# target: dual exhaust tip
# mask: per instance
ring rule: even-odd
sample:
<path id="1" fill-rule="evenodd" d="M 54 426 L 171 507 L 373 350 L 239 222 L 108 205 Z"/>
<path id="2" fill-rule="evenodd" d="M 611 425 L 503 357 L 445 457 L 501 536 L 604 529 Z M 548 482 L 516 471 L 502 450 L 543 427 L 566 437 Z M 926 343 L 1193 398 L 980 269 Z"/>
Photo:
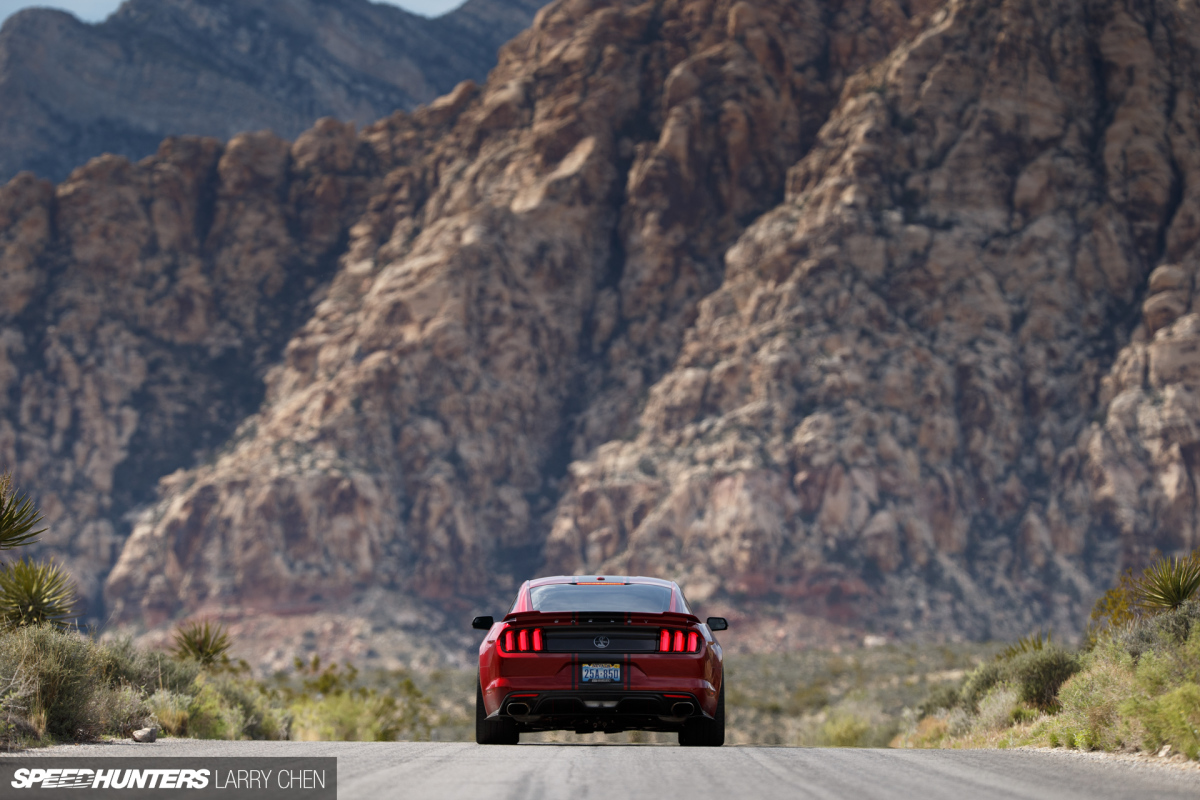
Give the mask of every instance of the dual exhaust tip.
<path id="1" fill-rule="evenodd" d="M 671 707 L 671 712 L 673 716 L 680 717 L 691 716 L 695 708 L 694 704 L 690 702 L 676 702 Z M 515 716 L 521 716 L 528 715 L 531 709 L 529 703 L 519 702 L 509 703 L 507 707 L 508 714 Z"/>

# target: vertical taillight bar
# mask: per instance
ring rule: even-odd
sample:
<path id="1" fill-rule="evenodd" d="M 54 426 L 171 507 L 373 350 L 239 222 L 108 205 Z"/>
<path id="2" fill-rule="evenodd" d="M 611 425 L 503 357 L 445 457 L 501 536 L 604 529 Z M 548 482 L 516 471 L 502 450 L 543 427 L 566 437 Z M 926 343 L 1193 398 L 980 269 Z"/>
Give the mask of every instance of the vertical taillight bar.
<path id="1" fill-rule="evenodd" d="M 700 648 L 699 645 L 699 634 L 696 632 L 689 632 L 687 650 L 689 652 L 698 652 Z"/>
<path id="2" fill-rule="evenodd" d="M 538 628 L 534 628 L 532 635 L 532 642 L 533 646 L 532 649 L 536 652 L 541 652 L 544 646 L 542 629 Z"/>
<path id="3" fill-rule="evenodd" d="M 670 652 L 670 646 L 671 642 L 670 631 L 663 629 L 660 631 L 659 644 L 659 652 Z"/>
<path id="4" fill-rule="evenodd" d="M 512 630 L 508 630 L 504 632 L 503 641 L 503 649 L 507 652 L 512 652 L 515 650 L 514 643 L 514 635 Z"/>
<path id="5" fill-rule="evenodd" d="M 518 634 L 518 651 L 525 652 L 529 650 L 529 632 L 525 629 L 521 629 Z"/>
<path id="6" fill-rule="evenodd" d="M 674 652 L 684 652 L 685 639 L 683 631 L 675 631 L 674 636 L 673 646 L 672 648 Z"/>

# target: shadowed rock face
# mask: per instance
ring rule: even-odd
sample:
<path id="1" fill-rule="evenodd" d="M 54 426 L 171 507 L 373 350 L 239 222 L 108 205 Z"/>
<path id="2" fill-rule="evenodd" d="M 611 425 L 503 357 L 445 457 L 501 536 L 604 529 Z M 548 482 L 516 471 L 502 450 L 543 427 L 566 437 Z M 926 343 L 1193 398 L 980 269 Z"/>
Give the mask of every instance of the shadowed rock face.
<path id="1" fill-rule="evenodd" d="M 137 159 L 154 153 L 163 137 L 184 134 L 229 138 L 244 131 L 267 129 L 293 139 L 324 115 L 364 124 L 432 100 L 466 78 L 482 80 L 495 62 L 497 48 L 530 24 L 539 0 L 474 0 L 437 19 L 425 19 L 389 5 L 349 0 L 128 0 L 107 21 L 90 26 L 61 11 L 28 8 L 5 21 L 0 39 L 0 180 L 26 169 L 57 181 L 88 159 L 109 152 Z"/>
<path id="2" fill-rule="evenodd" d="M 1191 304 L 1200 228 L 1200 107 L 1196 99 L 1200 20 L 1194 7 L 1166 2 L 728 2 L 552 3 L 503 53 L 485 88 L 466 84 L 414 114 L 397 114 L 355 136 L 328 122 L 286 151 L 274 179 L 218 168 L 217 190 L 181 190 L 171 207 L 204 232 L 198 272 L 209 284 L 208 329 L 235 332 L 179 343 L 203 393 L 175 393 L 205 409 L 265 369 L 265 396 L 217 453 L 159 482 L 159 499 L 138 515 L 105 586 L 106 614 L 154 624 L 184 613 L 309 610 L 374 592 L 427 600 L 496 597 L 533 572 L 645 572 L 680 579 L 692 600 L 760 613 L 773 608 L 895 632 L 1008 636 L 1040 623 L 1074 631 L 1120 564 L 1197 545 L 1194 468 L 1200 324 Z M 29 296 L 5 321 L 8 450 L 31 490 L 54 485 L 81 507 L 99 493 L 82 483 L 90 443 L 116 466 L 153 463 L 173 423 L 142 427 L 165 407 L 197 425 L 190 407 L 131 389 L 127 412 L 85 381 L 141 373 L 100 364 L 101 354 L 151 352 L 141 339 L 104 350 L 97 333 L 51 349 L 66 322 L 31 321 L 49 308 L 101 325 L 137 306 L 124 298 L 53 301 L 109 247 L 168 295 L 192 284 L 149 259 L 165 249 L 124 235 L 137 214 L 109 221 L 115 202 L 78 214 L 96 244 L 80 248 L 62 221 L 78 177 L 56 189 L 23 178 L 5 188 L 4 280 Z M 124 196 L 153 223 L 155 188 L 96 173 L 94 196 Z M 161 328 L 136 320 L 128 329 L 173 342 L 187 315 L 146 299 Z M 282 288 L 306 274 L 322 286 L 310 311 Z M 283 338 L 245 320 L 303 319 Z M 148 431 L 141 457 L 103 444 Z M 79 553 L 88 539 L 56 530 L 56 546 Z M 153 176 L 170 160 L 163 154 L 126 173 Z M 215 212 L 191 212 L 192 197 L 215 197 Z M 102 411 L 90 417 L 70 409 L 94 396 Z M 252 396 L 219 417 L 230 430 Z"/>

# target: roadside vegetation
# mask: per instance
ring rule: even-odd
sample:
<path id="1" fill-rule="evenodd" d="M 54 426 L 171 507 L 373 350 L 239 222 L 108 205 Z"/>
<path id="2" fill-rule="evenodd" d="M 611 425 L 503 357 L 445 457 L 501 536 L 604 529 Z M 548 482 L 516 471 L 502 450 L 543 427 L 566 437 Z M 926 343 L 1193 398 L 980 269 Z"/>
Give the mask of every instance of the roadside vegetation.
<path id="1" fill-rule="evenodd" d="M 935 646 L 910 644 L 727 657 L 727 743 L 797 746 L 1004 747 L 1023 745 L 1167 753 L 1192 759 L 1200 758 L 1200 553 L 1184 559 L 1161 559 L 1138 576 L 1128 573 L 1096 605 L 1083 648 L 1068 648 L 1039 631 L 1007 647 L 964 643 Z M 167 736 L 225 739 L 472 741 L 475 671 L 470 669 L 360 672 L 351 665 L 296 659 L 293 670 L 267 679 L 254 677 L 247 663 L 229 659 L 230 637 L 220 624 L 199 619 L 178 628 L 169 653 L 139 649 L 128 639 L 98 639 L 74 623 L 75 591 L 66 573 L 55 563 L 8 555 L 35 542 L 43 530 L 37 508 L 0 475 L 0 750 L 129 735 L 148 726 Z M 673 735 L 632 732 L 612 736 L 551 733 L 523 736 L 530 741 L 668 742 Z"/>
<path id="2" fill-rule="evenodd" d="M 1096 604 L 1084 646 L 1076 651 L 1059 646 L 1040 634 L 1028 637 L 968 674 L 960 684 L 930 693 L 915 712 L 911 712 L 903 730 L 891 744 L 903 747 L 1042 746 L 1129 752 L 1141 751 L 1195 760 L 1200 756 L 1200 550 L 1186 558 L 1160 558 L 1139 576 L 1128 573 Z"/>
<path id="3" fill-rule="evenodd" d="M 99 640 L 75 625 L 75 590 L 66 572 L 54 562 L 5 558 L 0 564 L 0 749 L 128 736 L 137 729 L 154 726 L 164 735 L 219 739 L 308 739 L 379 740 L 429 737 L 438 720 L 427 697 L 406 674 L 377 675 L 369 686 L 352 667 L 297 661 L 295 674 L 266 681 L 255 679 L 246 663 L 229 659 L 230 639 L 222 626 L 207 620 L 187 623 L 174 633 L 174 646 L 168 654 L 136 648 L 130 639 Z M 28 497 L 18 494 L 7 474 L 0 476 L 0 553 L 34 544 L 41 533 L 41 515 Z"/>

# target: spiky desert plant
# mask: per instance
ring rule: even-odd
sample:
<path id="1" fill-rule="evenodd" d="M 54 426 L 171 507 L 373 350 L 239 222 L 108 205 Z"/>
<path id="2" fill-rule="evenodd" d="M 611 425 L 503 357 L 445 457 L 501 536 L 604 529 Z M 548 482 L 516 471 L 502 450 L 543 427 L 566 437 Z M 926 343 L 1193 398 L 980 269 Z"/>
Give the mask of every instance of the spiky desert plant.
<path id="1" fill-rule="evenodd" d="M 195 621 L 177 629 L 174 636 L 174 647 L 172 651 L 176 658 L 195 660 L 206 666 L 211 666 L 221 661 L 227 660 L 226 654 L 230 646 L 230 642 L 223 625 L 210 623 L 209 621 Z"/>
<path id="2" fill-rule="evenodd" d="M 1154 613 L 1175 609 L 1191 598 L 1200 588 L 1200 550 L 1184 558 L 1161 558 L 1145 570 L 1138 586 L 1138 593 L 1141 606 Z"/>
<path id="3" fill-rule="evenodd" d="M 58 627 L 66 627 L 74 616 L 75 590 L 69 575 L 55 562 L 36 562 L 30 559 L 17 561 L 0 568 L 0 623 L 7 627 L 48 624 Z"/>
<path id="4" fill-rule="evenodd" d="M 0 474 L 0 550 L 7 550 L 33 543 L 45 529 L 34 529 L 42 521 L 42 516 L 27 495 L 18 495 L 12 486 L 11 473 Z"/>
<path id="5" fill-rule="evenodd" d="M 996 661 L 1007 661 L 1025 653 L 1041 651 L 1051 644 L 1052 633 L 1048 631 L 1044 633 L 1040 630 L 1019 639 L 996 656 Z"/>

